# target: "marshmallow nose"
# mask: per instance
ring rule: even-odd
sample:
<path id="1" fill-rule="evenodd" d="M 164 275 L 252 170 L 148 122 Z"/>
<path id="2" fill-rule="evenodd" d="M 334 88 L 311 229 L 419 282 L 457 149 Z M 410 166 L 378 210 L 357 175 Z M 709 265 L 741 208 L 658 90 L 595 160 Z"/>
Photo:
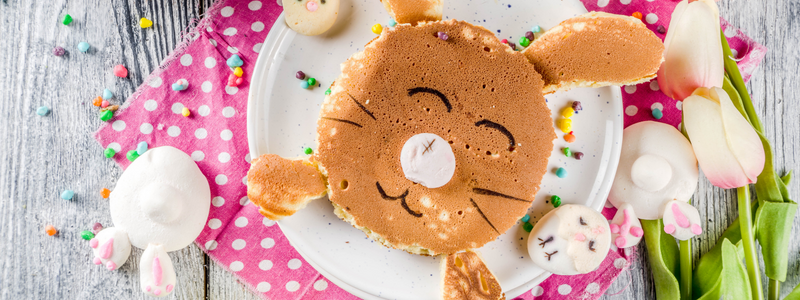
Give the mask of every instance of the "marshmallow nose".
<path id="1" fill-rule="evenodd" d="M 672 177 L 672 168 L 668 161 L 659 156 L 650 154 L 645 154 L 636 159 L 631 168 L 631 179 L 636 186 L 650 192 L 654 192 L 662 189 L 669 183 Z"/>
<path id="2" fill-rule="evenodd" d="M 437 135 L 429 133 L 422 133 L 411 137 L 403 146 L 400 157 L 401 164 L 405 177 L 410 180 L 429 188 L 438 188 L 448 183 L 451 179 L 454 173 L 456 164 L 454 155 L 451 147 L 449 143 Z"/>
<path id="3" fill-rule="evenodd" d="M 311 12 L 313 12 L 317 10 L 318 9 L 318 5 L 317 2 L 313 1 L 308 1 L 306 5 L 307 10 Z"/>

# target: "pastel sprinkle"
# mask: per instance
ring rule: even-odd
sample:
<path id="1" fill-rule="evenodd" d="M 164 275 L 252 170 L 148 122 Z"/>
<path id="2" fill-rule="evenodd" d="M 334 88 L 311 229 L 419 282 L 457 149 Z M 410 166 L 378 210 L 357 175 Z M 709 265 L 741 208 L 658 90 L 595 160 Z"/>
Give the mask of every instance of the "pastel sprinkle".
<path id="1" fill-rule="evenodd" d="M 530 39 L 526 37 L 520 37 L 518 41 L 518 42 L 521 46 L 525 47 L 529 46 L 530 42 Z"/>
<path id="2" fill-rule="evenodd" d="M 181 114 L 185 117 L 189 117 L 191 115 L 191 111 L 186 107 L 184 107 Z"/>
<path id="3" fill-rule="evenodd" d="M 567 177 L 567 172 L 563 167 L 559 167 L 556 172 L 556 176 L 560 178 L 564 178 Z"/>
<path id="4" fill-rule="evenodd" d="M 140 156 L 144 154 L 148 149 L 148 143 L 144 141 L 137 143 L 136 152 L 138 156 Z"/>
<path id="5" fill-rule="evenodd" d="M 304 149 L 304 153 L 307 155 L 309 155 L 313 153 L 313 149 L 309 147 L 307 147 Z"/>
<path id="6" fill-rule="evenodd" d="M 564 133 L 568 133 L 572 131 L 572 120 L 570 119 L 560 119 L 558 122 L 558 126 L 560 130 Z"/>
<path id="7" fill-rule="evenodd" d="M 111 104 L 108 101 L 104 100 L 102 101 L 101 102 L 101 103 L 100 107 L 102 108 L 106 108 Z"/>
<path id="8" fill-rule="evenodd" d="M 580 101 L 573 101 L 572 106 L 573 110 L 577 112 L 582 110 L 582 106 Z"/>
<path id="9" fill-rule="evenodd" d="M 88 230 L 85 230 L 80 233 L 82 239 L 83 238 L 85 240 L 90 240 L 94 238 L 95 236 L 95 234 Z"/>
<path id="10" fill-rule="evenodd" d="M 297 71 L 296 74 L 296 78 L 300 80 L 305 80 L 306 76 L 304 72 L 302 71 Z"/>
<path id="11" fill-rule="evenodd" d="M 584 155 L 582 152 L 575 152 L 574 151 L 573 156 L 576 160 L 581 160 Z"/>
<path id="12" fill-rule="evenodd" d="M 309 89 L 309 85 L 308 81 L 302 81 L 300 84 L 300 86 L 304 89 Z"/>
<path id="13" fill-rule="evenodd" d="M 102 188 L 100 192 L 102 198 L 108 198 L 110 195 L 110 190 L 106 188 Z"/>
<path id="14" fill-rule="evenodd" d="M 637 11 L 638 12 L 635 12 L 631 15 L 634 17 L 641 20 L 642 18 L 642 13 Z"/>
<path id="15" fill-rule="evenodd" d="M 536 25 L 532 27 L 531 30 L 533 33 L 537 33 L 541 32 L 541 27 L 538 25 Z"/>
<path id="16" fill-rule="evenodd" d="M 380 34 L 382 33 L 382 29 L 383 29 L 381 24 L 376 24 L 371 27 L 372 32 L 379 35 Z"/>
<path id="17" fill-rule="evenodd" d="M 532 31 L 528 31 L 525 33 L 525 37 L 530 41 L 533 41 L 535 38 L 535 36 L 533 32 Z"/>
<path id="18" fill-rule="evenodd" d="M 113 97 L 113 93 L 108 89 L 104 89 L 102 97 L 105 100 L 111 99 Z"/>
<path id="19" fill-rule="evenodd" d="M 50 225 L 46 225 L 45 230 L 46 234 L 50 236 L 53 236 L 57 234 L 57 231 L 54 226 Z"/>
<path id="20" fill-rule="evenodd" d="M 438 38 L 444 41 L 448 40 L 449 36 L 446 34 L 448 33 L 442 32 L 441 31 L 437 33 Z"/>
<path id="21" fill-rule="evenodd" d="M 523 223 L 523 229 L 527 232 L 531 232 L 533 227 L 534 226 L 530 223 L 528 222 L 524 222 L 526 223 Z"/>
<path id="22" fill-rule="evenodd" d="M 573 116 L 575 112 L 575 110 L 571 107 L 568 106 L 561 110 L 561 116 L 565 118 L 569 118 Z"/>
<path id="23" fill-rule="evenodd" d="M 58 56 L 63 56 L 65 53 L 65 49 L 63 47 L 57 46 L 52 50 L 53 55 Z"/>
<path id="24" fill-rule="evenodd" d="M 226 64 L 230 67 L 232 68 L 239 67 L 243 65 L 243 61 L 239 55 L 237 54 L 233 54 L 231 57 L 226 60 Z"/>
<path id="25" fill-rule="evenodd" d="M 309 86 L 313 86 L 312 87 L 317 83 L 316 79 L 312 77 L 313 78 L 308 78 L 308 82 Z"/>
<path id="26" fill-rule="evenodd" d="M 104 150 L 104 156 L 108 158 L 112 158 L 116 153 L 116 151 L 112 148 L 109 147 Z"/>
<path id="27" fill-rule="evenodd" d="M 556 195 L 552 195 L 550 201 L 551 199 L 551 204 L 556 208 L 560 206 L 561 204 L 561 199 L 560 197 Z"/>
<path id="28" fill-rule="evenodd" d="M 77 45 L 77 49 L 81 52 L 86 52 L 90 49 L 90 45 L 86 42 L 81 42 Z"/>
<path id="29" fill-rule="evenodd" d="M 517 48 L 516 49 L 516 44 L 512 43 L 514 42 L 507 41 L 507 44 L 510 45 L 508 46 L 512 48 L 512 50 L 516 50 Z"/>
<path id="30" fill-rule="evenodd" d="M 154 23 L 150 20 L 146 18 L 141 18 L 139 24 L 140 28 L 148 28 L 152 26 L 153 24 Z"/>
<path id="31" fill-rule="evenodd" d="M 662 34 L 666 33 L 666 29 L 663 25 L 659 25 L 657 28 L 657 32 L 661 34 Z"/>
<path id="32" fill-rule="evenodd" d="M 139 157 L 137 150 L 131 150 L 129 151 L 128 151 L 126 156 L 128 160 L 132 162 Z"/>
<path id="33" fill-rule="evenodd" d="M 572 152 L 569 147 L 565 147 L 562 149 L 562 153 L 563 152 L 565 156 L 569 157 L 572 156 Z"/>
<path id="34" fill-rule="evenodd" d="M 97 233 L 103 229 L 103 227 L 101 223 L 97 222 L 95 224 L 94 222 L 92 229 L 93 233 L 97 234 Z"/>
<path id="35" fill-rule="evenodd" d="M 572 143 L 575 142 L 576 138 L 575 135 L 571 134 L 567 134 L 564 136 L 564 140 L 568 143 Z"/>
<path id="36" fill-rule="evenodd" d="M 60 197 L 64 200 L 72 200 L 72 197 L 73 199 L 75 192 L 71 190 L 64 190 L 60 195 Z"/>
<path id="37" fill-rule="evenodd" d="M 115 113 L 111 110 L 106 110 L 101 112 L 100 111 L 99 118 L 103 121 L 108 121 L 113 118 L 114 114 Z"/>
<path id="38" fill-rule="evenodd" d="M 70 14 L 66 14 L 63 19 L 62 24 L 65 25 L 69 25 L 73 20 L 73 19 Z"/>
<path id="39" fill-rule="evenodd" d="M 502 38 L 501 43 L 506 44 L 508 44 L 508 40 L 507 39 L 503 39 Z"/>
<path id="40" fill-rule="evenodd" d="M 661 119 L 663 117 L 663 113 L 659 108 L 658 110 L 657 108 L 652 110 L 652 116 L 657 120 Z"/>
<path id="41" fill-rule="evenodd" d="M 45 116 L 49 114 L 50 110 L 49 108 L 45 106 L 42 106 L 38 108 L 37 107 L 36 114 L 40 116 Z"/>
<path id="42" fill-rule="evenodd" d="M 126 67 L 120 64 L 121 65 L 117 65 L 113 68 L 113 72 L 115 76 L 122 78 L 124 78 L 128 76 L 128 71 Z"/>
<path id="43" fill-rule="evenodd" d="M 398 24 L 397 23 L 393 18 L 390 18 L 389 21 L 389 25 L 390 27 L 394 27 Z"/>
<path id="44" fill-rule="evenodd" d="M 329 88 L 325 91 L 325 95 L 330 95 L 331 93 L 331 89 Z"/>
<path id="45" fill-rule="evenodd" d="M 234 70 L 234 75 L 238 77 L 242 77 L 243 75 L 243 69 L 240 67 L 236 67 Z"/>
<path id="46" fill-rule="evenodd" d="M 524 215 L 521 219 L 522 222 L 528 222 L 530 220 L 530 216 L 526 214 L 527 215 Z"/>
<path id="47" fill-rule="evenodd" d="M 238 77 L 234 74 L 230 74 L 228 80 L 227 85 L 232 87 L 240 85 L 243 82 L 243 78 L 239 77 Z"/>
<path id="48" fill-rule="evenodd" d="M 182 91 L 187 89 L 189 85 L 188 81 L 185 79 L 179 79 L 179 80 L 172 84 L 171 87 L 173 91 Z"/>
<path id="49" fill-rule="evenodd" d="M 92 102 L 93 105 L 98 107 L 102 105 L 103 100 L 102 96 L 97 96 L 99 97 L 94 98 Z"/>

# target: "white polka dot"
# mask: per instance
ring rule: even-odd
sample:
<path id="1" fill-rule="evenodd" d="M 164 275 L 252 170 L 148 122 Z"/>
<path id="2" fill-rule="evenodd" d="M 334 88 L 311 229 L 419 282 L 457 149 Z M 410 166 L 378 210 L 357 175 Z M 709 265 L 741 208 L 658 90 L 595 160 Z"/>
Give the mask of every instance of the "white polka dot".
<path id="1" fill-rule="evenodd" d="M 235 224 L 237 227 L 242 228 L 248 225 L 249 222 L 247 218 L 243 216 L 236 219 Z"/>
<path id="2" fill-rule="evenodd" d="M 627 263 L 627 260 L 624 258 L 617 258 L 613 263 L 615 268 L 620 269 L 624 268 Z"/>
<path id="3" fill-rule="evenodd" d="M 239 52 L 238 49 L 238 48 L 230 46 L 227 49 L 230 53 L 235 54 Z"/>
<path id="4" fill-rule="evenodd" d="M 251 26 L 251 30 L 255 32 L 259 32 L 263 31 L 265 27 L 264 23 L 257 21 L 258 22 L 254 22 Z"/>
<path id="5" fill-rule="evenodd" d="M 570 285 L 566 284 L 561 284 L 563 285 L 558 286 L 558 293 L 562 295 L 567 295 L 572 292 L 572 288 Z"/>
<path id="6" fill-rule="evenodd" d="M 206 28 L 207 32 L 213 32 L 213 29 L 210 27 L 208 27 Z"/>
<path id="7" fill-rule="evenodd" d="M 143 134 L 151 134 L 154 128 L 152 124 L 148 123 L 142 123 L 140 126 L 140 132 Z"/>
<path id="8" fill-rule="evenodd" d="M 151 99 L 146 101 L 145 100 L 144 107 L 147 111 L 153 111 L 157 108 L 158 104 L 156 101 Z"/>
<path id="9" fill-rule="evenodd" d="M 624 90 L 627 92 L 625 93 L 631 94 L 635 93 L 637 89 L 636 85 L 626 85 L 624 88 Z"/>
<path id="10" fill-rule="evenodd" d="M 260 269 L 265 271 L 270 270 L 273 266 L 273 262 L 272 262 L 269 260 L 263 260 L 258 265 Z"/>
<path id="11" fill-rule="evenodd" d="M 220 196 L 217 196 L 212 198 L 211 202 L 213 206 L 218 207 L 222 206 L 225 202 L 224 198 Z"/>
<path id="12" fill-rule="evenodd" d="M 244 206 L 245 205 L 249 202 L 249 198 L 247 196 L 243 196 L 245 197 L 240 198 L 240 205 Z"/>
<path id="13" fill-rule="evenodd" d="M 110 148 L 115 150 L 115 152 L 119 152 L 121 151 L 121 147 L 120 144 L 114 142 L 107 145 L 107 148 Z"/>
<path id="14" fill-rule="evenodd" d="M 161 78 L 159 77 L 154 77 L 153 80 L 152 78 L 148 84 L 148 85 L 154 88 L 160 87 L 161 86 L 163 82 Z"/>
<path id="15" fill-rule="evenodd" d="M 239 89 L 237 88 L 239 87 L 231 86 L 226 86 L 225 89 L 226 93 L 230 95 L 233 95 L 237 93 Z"/>
<path id="16" fill-rule="evenodd" d="M 215 181 L 218 185 L 222 185 L 226 184 L 228 180 L 227 176 L 223 174 L 220 174 L 215 177 Z"/>
<path id="17" fill-rule="evenodd" d="M 291 281 L 287 282 L 285 287 L 287 291 L 291 292 L 295 292 L 296 291 L 300 288 L 300 284 L 296 281 Z"/>
<path id="18" fill-rule="evenodd" d="M 650 13 L 645 17 L 645 21 L 650 24 L 655 24 L 658 20 L 659 19 L 657 15 L 654 13 Z"/>
<path id="19" fill-rule="evenodd" d="M 318 291 L 322 291 L 326 289 L 328 286 L 328 284 L 326 280 L 322 279 L 320 279 L 313 284 L 314 289 Z"/>
<path id="20" fill-rule="evenodd" d="M 176 114 L 181 114 L 184 107 L 184 106 L 182 103 L 176 102 L 171 107 L 172 112 Z"/>
<path id="21" fill-rule="evenodd" d="M 232 107 L 226 107 L 222 109 L 222 115 L 227 118 L 230 118 L 234 116 L 236 112 L 234 108 Z"/>
<path id="22" fill-rule="evenodd" d="M 189 66 L 192 64 L 193 60 L 192 56 L 189 54 L 183 54 L 185 55 L 181 56 L 180 61 L 183 66 Z"/>
<path id="23" fill-rule="evenodd" d="M 229 27 L 231 28 L 228 28 L 223 31 L 223 35 L 230 36 L 232 36 L 236 34 L 237 33 L 237 29 L 233 27 Z"/>
<path id="24" fill-rule="evenodd" d="M 204 64 L 208 69 L 213 68 L 216 66 L 217 62 L 215 58 L 211 57 L 207 57 L 204 62 Z"/>
<path id="25" fill-rule="evenodd" d="M 179 127 L 175 126 L 170 126 L 167 131 L 168 135 L 172 137 L 176 137 L 180 135 L 181 131 L 181 130 Z"/>
<path id="26" fill-rule="evenodd" d="M 245 265 L 241 262 L 239 261 L 235 261 L 231 263 L 229 267 L 231 271 L 236 272 L 243 270 L 244 266 Z"/>
<path id="27" fill-rule="evenodd" d="M 251 162 L 251 158 L 250 153 L 247 153 L 245 156 L 245 160 L 248 164 L 249 163 Z"/>
<path id="28" fill-rule="evenodd" d="M 199 139 L 205 139 L 207 136 L 207 130 L 203 128 L 198 128 L 195 132 L 195 137 Z"/>
<path id="29" fill-rule="evenodd" d="M 254 51 L 252 52 L 259 53 L 263 45 L 263 43 L 258 43 L 254 45 L 252 50 Z"/>
<path id="30" fill-rule="evenodd" d="M 218 244 L 215 240 L 211 240 L 205 243 L 205 248 L 209 251 L 216 249 L 216 248 L 218 245 Z"/>
<path id="31" fill-rule="evenodd" d="M 737 59 L 738 57 L 738 51 L 735 49 L 731 49 L 731 52 L 734 59 Z"/>
<path id="32" fill-rule="evenodd" d="M 625 114 L 629 116 L 634 116 L 638 112 L 638 108 L 634 105 L 629 105 L 625 110 Z"/>
<path id="33" fill-rule="evenodd" d="M 242 179 L 242 183 L 245 185 L 247 185 L 247 176 L 244 176 Z"/>
<path id="34" fill-rule="evenodd" d="M 240 250 L 246 247 L 246 241 L 242 239 L 236 239 L 236 240 L 232 242 L 231 247 L 235 250 Z"/>
<path id="35" fill-rule="evenodd" d="M 265 282 L 259 282 L 257 286 L 257 291 L 263 293 L 268 291 L 271 289 L 271 285 L 269 283 Z"/>
<path id="36" fill-rule="evenodd" d="M 227 129 L 224 129 L 220 134 L 221 139 L 225 141 L 228 141 L 232 139 L 233 135 L 232 131 Z"/>
<path id="37" fill-rule="evenodd" d="M 226 163 L 230 161 L 231 157 L 229 153 L 225 152 L 221 152 L 218 156 L 218 160 L 222 163 Z"/>
<path id="38" fill-rule="evenodd" d="M 221 8 L 220 14 L 224 17 L 229 17 L 234 13 L 234 9 L 232 7 L 228 6 L 227 6 L 222 9 Z"/>
<path id="39" fill-rule="evenodd" d="M 253 1 L 248 4 L 248 8 L 253 11 L 259 10 L 262 6 L 262 3 L 259 1 Z"/>
<path id="40" fill-rule="evenodd" d="M 125 129 L 126 127 L 126 126 L 125 122 L 121 120 L 118 120 L 112 123 L 112 128 L 116 131 L 121 131 Z"/>
<path id="41" fill-rule="evenodd" d="M 531 291 L 531 294 L 536 297 L 543 295 L 544 291 L 544 289 L 543 288 L 539 286 L 535 286 Z"/>
<path id="42" fill-rule="evenodd" d="M 198 109 L 198 113 L 199 115 L 204 117 L 210 114 L 210 110 L 209 106 L 205 105 L 201 105 Z"/>
<path id="43" fill-rule="evenodd" d="M 678 110 L 682 110 L 682 101 L 677 101 L 676 103 L 676 107 Z"/>
<path id="44" fill-rule="evenodd" d="M 632 0 L 620 0 L 620 3 L 624 5 L 626 5 L 632 2 L 630 1 Z"/>
<path id="45" fill-rule="evenodd" d="M 270 227 L 274 225 L 275 225 L 275 221 L 271 220 L 267 218 L 263 218 L 262 222 L 264 226 Z"/>
<path id="46" fill-rule="evenodd" d="M 728 26 L 724 31 L 724 35 L 729 38 L 735 37 L 737 33 L 737 29 L 732 26 Z"/>
<path id="47" fill-rule="evenodd" d="M 289 269 L 295 270 L 301 267 L 302 266 L 302 262 L 298 259 L 295 258 L 290 260 L 287 265 Z"/>
<path id="48" fill-rule="evenodd" d="M 276 1 L 279 6 L 283 6 L 282 1 L 283 0 L 276 0 Z"/>
<path id="49" fill-rule="evenodd" d="M 263 248 L 268 249 L 274 247 L 275 243 L 274 239 L 270 238 L 265 238 L 260 243 Z"/>
<path id="50" fill-rule="evenodd" d="M 208 221 L 208 227 L 212 229 L 217 229 L 221 227 L 222 223 L 219 219 L 213 218 Z"/>
<path id="51" fill-rule="evenodd" d="M 653 110 L 658 109 L 662 111 L 664 110 L 663 106 L 660 102 L 656 102 L 651 105 L 651 110 Z"/>
<path id="52" fill-rule="evenodd" d="M 211 82 L 209 81 L 204 81 L 201 85 L 201 90 L 206 93 L 208 93 L 212 91 L 213 90 L 213 86 Z"/>
<path id="53" fill-rule="evenodd" d="M 651 81 L 649 85 L 650 89 L 654 91 L 658 91 L 660 88 L 657 80 L 655 79 Z"/>
<path id="54" fill-rule="evenodd" d="M 598 4 L 597 2 L 598 7 L 604 7 L 608 5 L 609 4 L 609 0 L 598 0 Z"/>
<path id="55" fill-rule="evenodd" d="M 216 40 L 212 39 L 209 39 L 210 44 L 215 47 L 217 46 L 217 44 Z"/>
<path id="56" fill-rule="evenodd" d="M 599 292 L 600 290 L 600 285 L 597 283 L 593 283 L 595 282 L 591 283 L 586 286 L 586 292 L 591 294 L 595 294 Z"/>
<path id="57" fill-rule="evenodd" d="M 192 152 L 191 156 L 194 161 L 201 161 L 203 160 L 205 156 L 203 152 L 199 150 Z"/>

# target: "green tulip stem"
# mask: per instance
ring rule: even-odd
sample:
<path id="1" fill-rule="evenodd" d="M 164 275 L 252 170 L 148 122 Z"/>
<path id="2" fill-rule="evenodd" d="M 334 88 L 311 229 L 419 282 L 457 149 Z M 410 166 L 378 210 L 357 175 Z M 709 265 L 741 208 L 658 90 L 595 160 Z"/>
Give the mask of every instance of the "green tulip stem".
<path id="1" fill-rule="evenodd" d="M 769 280 L 768 299 L 771 300 L 779 300 L 780 294 L 780 282 L 776 280 L 772 279 Z"/>
<path id="2" fill-rule="evenodd" d="M 754 239 L 749 186 L 745 186 L 737 188 L 738 205 L 741 235 L 744 248 L 744 252 L 749 281 L 751 287 L 752 297 L 753 300 L 764 300 L 761 281 L 761 273 L 759 269 L 758 257 L 756 252 Z"/>
<path id="3" fill-rule="evenodd" d="M 723 51 L 725 72 L 728 73 L 733 85 L 741 98 L 744 105 L 744 108 L 752 125 L 757 132 L 763 133 L 762 125 L 756 113 L 748 91 L 745 85 L 737 64 L 733 57 L 732 52 L 721 29 L 721 40 Z"/>
<path id="4" fill-rule="evenodd" d="M 681 300 L 692 300 L 692 259 L 691 240 L 681 240 L 680 243 L 680 290 Z"/>

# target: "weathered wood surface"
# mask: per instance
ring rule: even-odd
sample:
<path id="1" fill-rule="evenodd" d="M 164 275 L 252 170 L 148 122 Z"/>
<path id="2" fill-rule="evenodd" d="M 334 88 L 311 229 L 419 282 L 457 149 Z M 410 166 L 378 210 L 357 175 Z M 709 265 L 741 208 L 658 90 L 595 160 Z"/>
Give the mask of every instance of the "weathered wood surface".
<path id="1" fill-rule="evenodd" d="M 91 135 L 100 125 L 90 101 L 108 87 L 114 91 L 118 99 L 124 99 L 131 94 L 179 42 L 181 33 L 211 5 L 211 0 L 0 0 L 0 113 L 0 299 L 147 299 L 139 290 L 138 261 L 141 251 L 137 249 L 119 272 L 109 272 L 90 264 L 91 254 L 78 236 L 79 232 L 97 222 L 110 225 L 107 202 L 97 192 L 104 187 L 113 187 L 121 169 L 100 155 L 101 149 Z M 757 1 L 724 0 L 719 3 L 722 16 L 770 49 L 767 56 L 749 84 L 755 104 L 775 149 L 776 166 L 800 171 L 800 110 L 795 95 L 800 88 L 800 0 Z M 216 265 L 194 245 L 172 254 L 180 282 L 172 299 L 258 299 L 231 275 Z M 735 194 L 716 189 L 702 179 L 695 200 L 706 221 L 706 233 L 695 242 L 695 258 L 707 251 L 736 215 Z M 654 287 L 644 249 L 639 247 L 638 256 L 629 273 L 623 274 L 607 293 L 624 292 L 603 299 L 654 299 Z M 800 282 L 800 233 L 791 241 L 789 277 L 782 287 L 783 296 Z M 121 63 L 128 67 L 131 75 L 126 80 L 112 76 L 111 67 Z M 42 232 L 45 224 L 53 224 L 61 231 L 57 237 L 49 237 Z M 157 25 L 144 31 L 137 26 L 140 17 L 150 18 Z M 75 190 L 78 196 L 72 201 L 60 200 L 59 193 L 65 189 Z M 88 41 L 93 46 L 89 54 L 80 54 L 75 47 L 80 41 Z M 53 112 L 45 119 L 34 114 L 36 107 L 48 105 Z M 61 58 L 52 55 L 50 50 L 57 45 L 66 48 L 69 54 Z M 60 20 L 66 12 L 76 19 L 69 27 L 61 25 Z M 800 195 L 800 188 L 795 182 L 789 187 L 792 195 Z M 799 218 L 794 225 L 795 233 L 800 232 Z"/>

